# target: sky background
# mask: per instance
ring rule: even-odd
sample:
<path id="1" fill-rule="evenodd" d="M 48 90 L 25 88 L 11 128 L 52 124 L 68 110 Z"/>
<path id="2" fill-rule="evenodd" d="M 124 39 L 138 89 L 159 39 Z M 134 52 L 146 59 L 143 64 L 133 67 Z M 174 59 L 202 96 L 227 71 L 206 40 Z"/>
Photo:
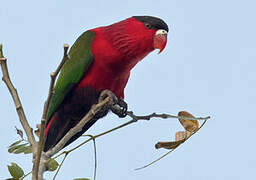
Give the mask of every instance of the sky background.
<path id="1" fill-rule="evenodd" d="M 55 70 L 62 57 L 64 43 L 72 44 L 81 33 L 88 29 L 104 25 L 108 25 L 134 15 L 150 15 L 161 17 L 169 26 L 168 43 L 164 51 L 159 56 L 155 51 L 149 55 L 133 69 L 127 86 L 125 90 L 125 99 L 129 105 L 129 110 L 133 110 L 138 116 L 154 112 L 176 114 L 181 110 L 185 110 L 197 116 L 211 116 L 211 118 L 200 131 L 174 152 L 155 164 L 145 169 L 138 171 L 133 170 L 156 159 L 167 151 L 163 149 L 156 150 L 154 146 L 157 141 L 167 141 L 173 139 L 175 132 L 183 129 L 177 120 L 173 119 L 162 120 L 154 119 L 149 122 L 139 122 L 97 139 L 97 150 L 98 160 L 97 179 L 126 180 L 147 180 L 164 179 L 187 180 L 202 180 L 251 179 L 255 177 L 256 163 L 255 129 L 256 125 L 254 114 L 256 103 L 256 73 L 255 69 L 256 47 L 255 0 L 216 0 L 212 1 L 198 0 L 157 0 L 102 1 L 97 0 L 93 1 L 39 1 L 8 1 L 0 0 L 0 42 L 4 47 L 4 54 L 8 59 L 8 65 L 12 81 L 17 89 L 23 104 L 26 115 L 32 127 L 39 123 L 42 114 L 43 104 L 47 97 L 49 81 L 49 73 Z M 27 172 L 32 168 L 31 155 L 12 155 L 7 152 L 7 147 L 19 138 L 16 134 L 14 126 L 21 128 L 11 97 L 4 83 L 0 81 L 0 161 L 0 179 L 10 177 L 6 165 L 16 161 Z M 77 177 L 87 177 L 92 179 L 94 163 L 92 142 L 69 155 L 57 179 L 71 179 Z M 129 120 L 129 118 L 120 119 L 110 113 L 105 119 L 100 120 L 89 130 L 88 134 L 97 134 Z M 45 179 L 51 179 L 53 173 L 45 173 Z M 82 141 L 80 140 L 69 148 Z"/>

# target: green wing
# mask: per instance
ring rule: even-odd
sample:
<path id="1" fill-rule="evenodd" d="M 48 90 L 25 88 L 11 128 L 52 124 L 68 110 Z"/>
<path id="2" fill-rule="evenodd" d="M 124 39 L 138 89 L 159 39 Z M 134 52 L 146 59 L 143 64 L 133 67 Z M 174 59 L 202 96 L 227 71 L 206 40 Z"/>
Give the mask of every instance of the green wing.
<path id="1" fill-rule="evenodd" d="M 88 69 L 90 66 L 92 62 L 93 58 L 91 50 L 91 44 L 94 37 L 94 33 L 91 31 L 86 31 L 80 36 L 72 46 L 69 52 L 70 59 L 65 63 L 60 73 L 54 88 L 54 92 L 50 102 L 46 118 L 46 124 L 47 124 L 52 115 L 57 109 L 62 102 L 69 91 L 79 82 L 83 75 Z"/>

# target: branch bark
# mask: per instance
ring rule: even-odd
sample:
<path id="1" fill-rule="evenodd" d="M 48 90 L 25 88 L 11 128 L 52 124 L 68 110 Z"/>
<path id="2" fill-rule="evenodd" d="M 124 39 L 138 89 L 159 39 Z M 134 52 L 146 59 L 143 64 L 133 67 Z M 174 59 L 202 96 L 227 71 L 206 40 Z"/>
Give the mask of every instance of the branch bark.
<path id="1" fill-rule="evenodd" d="M 3 55 L 2 49 L 2 45 L 0 43 L 0 62 L 3 74 L 3 78 L 2 78 L 6 85 L 12 97 L 16 107 L 17 113 L 19 117 L 21 123 L 26 133 L 28 140 L 31 145 L 33 154 L 33 160 L 32 180 L 39 180 L 43 179 L 43 174 L 46 169 L 46 165 L 48 161 L 49 157 L 58 152 L 66 143 L 73 135 L 82 130 L 82 127 L 88 122 L 93 119 L 94 115 L 103 110 L 108 110 L 114 103 L 114 95 L 110 96 L 109 97 L 109 93 L 114 94 L 108 91 L 103 91 L 102 94 L 106 93 L 107 97 L 104 99 L 100 100 L 98 104 L 94 105 L 84 118 L 73 128 L 69 131 L 55 147 L 51 149 L 46 153 L 42 153 L 44 146 L 45 140 L 44 133 L 46 117 L 50 101 L 53 94 L 53 90 L 56 78 L 61 69 L 65 63 L 69 58 L 67 52 L 69 47 L 66 43 L 64 46 L 64 55 L 62 60 L 55 72 L 51 73 L 51 79 L 48 96 L 44 106 L 43 114 L 41 120 L 39 140 L 38 146 L 33 133 L 32 129 L 28 123 L 21 103 L 16 89 L 14 87 L 10 79 L 7 66 L 7 59 Z"/>
<path id="2" fill-rule="evenodd" d="M 50 149 L 46 152 L 46 156 L 49 157 L 53 156 L 55 154 L 60 151 L 61 148 L 67 143 L 69 139 L 77 133 L 80 132 L 85 124 L 92 120 L 95 115 L 104 109 L 105 110 L 110 108 L 114 103 L 112 97 L 108 96 L 106 98 L 101 101 L 98 102 L 98 104 L 93 105 L 90 110 L 79 122 L 75 127 L 71 128 L 65 136 L 51 149 Z M 105 93 L 106 90 L 102 92 L 103 93 Z"/>
<path id="3" fill-rule="evenodd" d="M 7 59 L 3 55 L 2 49 L 2 45 L 0 43 L 0 64 L 2 69 L 3 75 L 3 79 L 12 97 L 15 104 L 17 113 L 27 136 L 29 142 L 32 148 L 33 155 L 34 161 L 33 163 L 32 180 L 43 180 L 43 174 L 46 170 L 46 168 L 49 158 L 61 150 L 63 146 L 67 143 L 69 139 L 82 130 L 83 126 L 90 121 L 92 121 L 94 116 L 98 113 L 102 111 L 109 110 L 111 106 L 111 108 L 115 108 L 114 103 L 116 98 L 114 94 L 107 90 L 103 91 L 100 97 L 107 97 L 103 99 L 99 98 L 98 104 L 92 106 L 90 111 L 84 116 L 76 126 L 69 130 L 69 131 L 53 148 L 49 150 L 45 153 L 43 152 L 45 140 L 44 133 L 46 117 L 50 101 L 53 94 L 53 90 L 56 78 L 61 69 L 65 63 L 69 58 L 67 52 L 69 47 L 66 43 L 64 46 L 64 55 L 62 60 L 55 72 L 51 73 L 51 79 L 50 83 L 48 96 L 44 106 L 43 114 L 41 120 L 40 133 L 38 146 L 32 131 L 32 129 L 28 123 L 21 103 L 17 92 L 10 79 L 7 66 Z M 84 144 L 99 137 L 109 133 L 133 123 L 139 120 L 149 120 L 152 118 L 164 118 L 162 119 L 171 118 L 180 118 L 188 120 L 205 120 L 203 124 L 211 117 L 200 118 L 202 117 L 197 118 L 169 115 L 171 114 L 160 114 L 154 113 L 144 116 L 138 116 L 134 115 L 132 111 L 128 111 L 127 115 L 131 117 L 131 120 L 119 126 L 107 131 L 97 135 L 93 136 L 87 140 L 76 147 L 68 151 L 63 152 L 55 157 L 54 159 L 58 157 L 66 152 L 66 156 L 70 152 L 78 148 Z M 117 108 L 116 112 L 123 110 Z M 94 174 L 94 180 L 95 178 L 95 172 Z"/>
<path id="4" fill-rule="evenodd" d="M 33 172 L 32 177 L 35 177 L 36 180 L 39 178 L 39 179 L 43 179 L 43 173 L 45 170 L 45 165 L 44 167 L 45 162 L 40 163 L 40 160 L 45 161 L 44 155 L 41 159 L 42 152 L 44 148 L 45 140 L 44 134 L 46 119 L 46 117 L 48 110 L 51 98 L 53 94 L 53 90 L 56 78 L 60 71 L 63 66 L 67 60 L 69 60 L 68 54 L 67 54 L 69 46 L 68 44 L 64 44 L 64 54 L 61 62 L 57 68 L 54 72 L 50 74 L 51 79 L 50 83 L 48 96 L 44 106 L 43 114 L 41 119 L 40 132 L 39 141 L 37 151 L 35 158 L 35 161 L 33 165 Z M 40 169 L 39 171 L 39 167 L 40 165 Z"/>
<path id="5" fill-rule="evenodd" d="M 16 89 L 13 85 L 10 79 L 8 70 L 7 65 L 7 59 L 3 56 L 2 45 L 1 43 L 0 45 L 0 62 L 3 75 L 3 77 L 2 79 L 5 83 L 11 95 L 14 102 L 19 119 L 24 129 L 27 136 L 28 140 L 31 145 L 33 154 L 35 153 L 36 149 L 36 143 L 35 138 L 33 134 L 32 129 L 29 124 L 26 117 L 20 100 Z"/>
<path id="6" fill-rule="evenodd" d="M 69 149 L 71 150 L 64 151 L 52 158 L 55 159 L 61 156 L 61 155 L 65 155 L 65 159 L 67 157 L 67 155 L 79 148 L 83 145 L 87 143 L 92 140 L 96 141 L 94 140 L 97 138 L 110 133 L 117 130 L 127 126 L 138 121 L 143 120 L 141 121 L 148 120 L 148 121 L 154 118 L 168 119 L 167 118 L 179 119 L 181 118 L 187 120 L 199 120 L 203 121 L 203 122 L 196 132 L 192 133 L 187 139 L 188 139 L 202 128 L 206 121 L 210 119 L 210 116 L 204 117 L 195 117 L 195 118 L 183 116 L 177 116 L 169 114 L 164 113 L 160 114 L 154 113 L 147 115 L 142 116 L 136 115 L 131 111 L 127 111 L 127 115 L 131 117 L 132 119 L 123 124 L 101 133 L 93 136 L 91 135 L 82 135 L 85 136 L 89 136 L 91 137 L 73 148 Z M 171 150 L 156 160 L 152 162 L 147 165 L 142 167 L 143 168 L 147 167 L 153 164 L 166 156 L 171 153 L 174 149 Z M 114 108 L 115 108 L 115 112 L 121 111 L 123 110 L 116 106 L 111 107 Z M 94 178 L 95 180 L 95 175 L 96 167 L 95 165 Z M 64 158 L 61 163 L 61 165 L 63 164 Z M 141 168 L 138 168 L 134 170 L 137 170 Z M 54 175 L 56 176 L 58 173 L 58 172 Z M 58 169 L 59 170 L 61 167 L 58 168 Z"/>

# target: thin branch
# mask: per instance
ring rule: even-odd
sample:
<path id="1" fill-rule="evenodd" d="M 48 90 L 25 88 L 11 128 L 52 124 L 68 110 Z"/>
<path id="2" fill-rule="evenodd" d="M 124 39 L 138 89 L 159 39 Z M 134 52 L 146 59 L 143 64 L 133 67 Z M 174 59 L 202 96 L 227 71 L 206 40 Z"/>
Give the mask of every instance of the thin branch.
<path id="1" fill-rule="evenodd" d="M 51 79 L 48 96 L 46 101 L 44 105 L 43 116 L 42 114 L 41 125 L 38 148 L 36 152 L 36 142 L 31 128 L 28 123 L 18 95 L 16 90 L 11 82 L 8 71 L 6 61 L 8 60 L 3 56 L 2 49 L 2 45 L 0 45 L 0 62 L 3 74 L 3 80 L 8 88 L 11 95 L 15 104 L 18 115 L 21 123 L 26 133 L 28 140 L 32 147 L 33 155 L 35 158 L 33 169 L 32 179 L 37 180 L 39 175 L 41 180 L 42 176 L 45 169 L 46 159 L 57 153 L 67 142 L 70 138 L 78 132 L 82 130 L 83 126 L 87 123 L 92 120 L 95 115 L 96 114 L 104 109 L 108 108 L 113 105 L 113 99 L 109 96 L 92 107 L 90 111 L 86 114 L 76 126 L 69 130 L 69 132 L 59 141 L 57 145 L 42 155 L 42 152 L 44 148 L 44 133 L 46 117 L 50 101 L 53 94 L 53 89 L 55 82 L 55 80 L 62 67 L 69 58 L 67 54 L 68 49 L 68 45 L 64 44 L 64 55 L 62 60 L 55 72 L 51 73 Z M 200 127 L 196 132 L 191 134 L 187 139 L 188 139 L 199 130 L 210 117 L 209 116 L 204 118 L 200 117 L 196 118 L 187 117 L 170 115 L 171 114 L 160 114 L 154 113 L 144 116 L 138 116 L 134 115 L 132 111 L 128 111 L 127 115 L 133 119 L 121 125 L 109 130 L 94 136 L 90 136 L 90 138 L 84 142 L 72 149 L 65 151 L 61 153 L 54 158 L 56 158 L 65 153 L 65 156 L 54 178 L 55 178 L 59 170 L 62 165 L 68 154 L 91 140 L 94 140 L 95 156 L 95 161 L 94 180 L 96 177 L 96 166 L 97 168 L 96 159 L 96 150 L 95 139 L 99 137 L 138 121 L 139 120 L 149 120 L 152 118 L 164 118 L 162 119 L 171 118 L 180 118 L 188 120 L 204 120 L 203 124 Z M 146 167 L 159 160 L 173 151 L 174 149 L 164 155 L 153 162 L 145 166 Z M 40 166 L 44 166 L 43 168 Z M 38 173 L 40 170 L 40 174 Z"/>
<path id="2" fill-rule="evenodd" d="M 210 116 L 205 117 L 189 118 L 191 117 L 176 116 L 168 114 L 159 114 L 153 113 L 149 115 L 141 116 L 133 115 L 135 114 L 131 111 L 128 111 L 127 114 L 129 116 L 132 118 L 131 120 L 125 123 L 111 129 L 96 135 L 91 138 L 90 138 L 73 148 L 67 151 L 64 151 L 52 158 L 55 159 L 64 154 L 69 153 L 77 149 L 83 145 L 94 139 L 95 139 L 104 135 L 112 132 L 121 128 L 128 126 L 128 125 L 136 122 L 139 120 L 149 120 L 152 118 L 156 117 L 165 119 L 166 118 L 173 118 L 178 119 L 180 118 L 188 120 L 203 120 L 208 121 L 206 120 L 210 119 Z M 200 126 L 199 130 L 201 128 Z"/>
<path id="3" fill-rule="evenodd" d="M 77 149 L 83 145 L 94 139 L 95 139 L 104 135 L 112 132 L 128 125 L 135 122 L 133 121 L 135 120 L 131 120 L 127 122 L 116 127 L 106 131 L 102 133 L 96 135 L 88 139 L 75 147 L 67 151 L 64 151 L 52 158 L 55 159 L 62 155 L 67 153 L 67 152 L 69 153 Z"/>
<path id="4" fill-rule="evenodd" d="M 64 162 L 67 157 L 68 153 L 66 153 L 59 166 L 58 167 L 58 168 L 53 178 L 53 180 L 55 180 L 58 174 L 60 169 L 62 166 Z"/>
<path id="5" fill-rule="evenodd" d="M 93 105 L 89 112 L 83 117 L 75 127 L 71 128 L 65 136 L 51 149 L 46 152 L 46 156 L 50 157 L 55 154 L 61 150 L 63 146 L 67 143 L 69 139 L 75 135 L 76 133 L 80 132 L 85 124 L 92 120 L 95 115 L 96 114 L 106 108 L 108 108 L 113 105 L 113 101 L 112 101 L 111 97 L 107 96 L 109 97 L 106 98 L 102 101 L 95 105 Z"/>
<path id="6" fill-rule="evenodd" d="M 139 120 L 146 120 L 145 119 L 146 116 L 148 118 L 149 116 L 149 119 L 146 119 L 147 121 L 148 120 L 154 117 L 154 116 L 149 115 L 145 116 L 141 116 L 134 115 L 132 111 L 128 111 L 130 112 L 127 112 L 128 116 L 132 117 L 133 118 L 129 121 L 125 123 L 111 129 L 96 135 L 90 138 L 73 148 L 67 151 L 64 151 L 52 158 L 55 159 L 64 154 L 69 153 L 77 149 L 83 145 L 94 139 L 95 139 L 104 135 L 112 132 L 121 128 L 128 126 L 130 124 L 137 122 Z M 191 120 L 191 118 L 187 117 L 180 116 L 168 115 L 171 119 L 173 117 L 177 119 L 181 117 L 184 119 L 185 119 L 189 118 L 187 119 Z M 209 116 L 207 117 L 200 117 L 197 119 L 202 120 L 204 119 L 205 121 L 202 125 L 211 117 Z M 193 120 L 196 119 L 198 118 L 193 118 Z M 159 118 L 163 118 L 161 117 L 159 116 Z M 199 130 L 202 126 L 200 126 Z M 154 112 L 153 114 L 155 114 Z"/>
<path id="7" fill-rule="evenodd" d="M 199 131 L 206 122 L 209 118 L 210 120 L 210 116 L 204 117 L 193 118 L 182 116 L 176 116 L 168 114 L 159 114 L 153 113 L 149 115 L 141 116 L 133 115 L 135 114 L 131 111 L 128 111 L 127 114 L 129 116 L 132 118 L 131 120 L 127 122 L 116 127 L 101 133 L 94 136 L 93 136 L 75 147 L 67 151 L 64 151 L 52 158 L 55 159 L 64 154 L 68 154 L 73 151 L 74 151 L 83 145 L 87 143 L 92 140 L 96 140 L 95 139 L 104 135 L 112 132 L 119 129 L 129 125 L 130 124 L 131 124 L 138 121 L 139 120 L 149 120 L 156 117 L 164 119 L 169 118 L 173 118 L 178 119 L 180 118 L 188 120 L 204 120 L 204 121 L 201 126 L 197 129 L 197 131 L 191 134 L 186 140 L 188 139 L 194 134 Z M 149 166 L 158 161 L 172 152 L 175 149 L 173 149 L 171 150 L 159 158 L 155 160 L 147 165 L 142 167 L 143 168 L 137 168 L 136 170 L 144 168 Z"/>
<path id="8" fill-rule="evenodd" d="M 97 163 L 97 157 L 96 146 L 96 142 L 94 136 L 90 135 L 83 135 L 81 136 L 86 136 L 90 137 L 90 138 L 85 141 L 89 142 L 87 140 L 93 140 L 94 150 L 94 158 L 95 156 L 94 161 L 94 180 L 96 180 Z M 64 158 L 62 159 L 61 163 L 58 168 L 57 171 L 54 176 L 53 179 L 54 180 L 59 172 L 59 171 L 62 166 L 64 162 L 64 161 L 68 155 L 69 153 L 76 149 L 72 149 L 68 151 L 64 151 L 57 156 L 52 159 L 55 159 L 60 156 L 60 155 L 65 154 Z M 78 148 L 77 146 L 76 150 Z"/>
<path id="9" fill-rule="evenodd" d="M 24 175 L 21 179 L 22 180 L 26 178 L 26 177 L 32 173 L 32 171 Z"/>
<path id="10" fill-rule="evenodd" d="M 0 62 L 2 70 L 3 76 L 2 80 L 4 81 L 12 97 L 15 104 L 17 113 L 19 117 L 19 119 L 24 129 L 27 136 L 28 140 L 31 145 L 33 154 L 35 153 L 36 149 L 36 143 L 35 138 L 33 134 L 32 129 L 29 124 L 26 118 L 21 102 L 18 95 L 17 91 L 13 85 L 10 79 L 8 70 L 7 65 L 7 60 L 3 55 L 2 48 L 2 44 L 0 44 Z"/>
<path id="11" fill-rule="evenodd" d="M 207 118 L 198 129 L 187 137 L 186 137 L 185 141 L 169 151 L 155 160 L 151 162 L 146 165 L 139 168 L 134 169 L 136 170 L 140 170 L 150 166 L 151 165 L 157 162 L 172 152 L 176 149 L 182 144 L 186 141 L 196 133 L 203 127 L 207 120 Z"/>
<path id="12" fill-rule="evenodd" d="M 90 136 L 88 137 L 92 138 L 94 147 L 94 178 L 92 179 L 96 180 L 97 165 L 97 155 L 96 146 L 96 142 L 94 136 L 90 135 L 82 135 L 85 136 Z"/>
<path id="13" fill-rule="evenodd" d="M 94 180 L 96 180 L 97 164 L 97 157 L 96 144 L 95 138 L 93 138 L 94 148 L 94 157 L 95 161 L 94 172 Z M 93 137 L 93 136 L 92 135 L 92 137 Z"/>
<path id="14" fill-rule="evenodd" d="M 194 120 L 206 120 L 210 119 L 210 116 L 204 117 L 195 117 L 197 118 L 182 116 L 177 116 L 164 113 L 160 114 L 154 113 L 147 115 L 143 116 L 139 116 L 135 115 L 134 114 L 132 111 L 128 111 L 127 114 L 129 116 L 135 121 L 140 120 L 150 120 L 152 118 L 160 118 L 165 119 L 172 118 L 177 119 Z"/>
<path id="15" fill-rule="evenodd" d="M 41 120 L 40 133 L 38 146 L 37 151 L 37 153 L 35 157 L 35 161 L 33 165 L 33 177 L 35 177 L 35 179 L 38 179 L 38 173 L 41 156 L 42 152 L 44 148 L 45 140 L 44 134 L 46 119 L 46 117 L 51 98 L 53 94 L 53 90 L 56 78 L 61 69 L 65 63 L 69 58 L 67 53 L 68 51 L 69 46 L 68 44 L 64 44 L 64 54 L 61 62 L 55 71 L 56 72 L 51 73 L 50 75 L 51 79 L 49 89 L 48 96 L 44 106 L 43 114 Z"/>

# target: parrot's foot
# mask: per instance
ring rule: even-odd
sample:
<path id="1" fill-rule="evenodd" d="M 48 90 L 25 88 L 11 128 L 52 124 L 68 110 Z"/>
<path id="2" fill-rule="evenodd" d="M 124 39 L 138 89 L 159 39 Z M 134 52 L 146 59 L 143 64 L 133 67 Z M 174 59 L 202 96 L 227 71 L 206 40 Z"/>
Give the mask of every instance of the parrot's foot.
<path id="1" fill-rule="evenodd" d="M 122 118 L 126 117 L 127 113 L 128 106 L 126 102 L 122 99 L 118 99 L 115 95 L 114 93 L 109 90 L 105 90 L 101 92 L 100 96 L 98 101 L 100 102 L 104 100 L 105 98 L 110 97 L 111 101 L 110 102 L 109 107 L 113 113 L 117 115 L 121 118 Z"/>
<path id="2" fill-rule="evenodd" d="M 121 118 L 122 118 L 126 117 L 127 113 L 128 106 L 126 102 L 122 99 L 119 99 L 117 103 L 116 102 L 115 106 L 112 106 L 111 109 L 112 112 L 117 115 Z M 117 107 L 118 106 L 120 107 Z"/>
<path id="3" fill-rule="evenodd" d="M 110 97 L 110 106 L 114 106 L 113 105 L 118 103 L 118 99 L 115 95 L 114 93 L 109 90 L 103 90 L 100 95 L 98 101 L 99 102 L 103 101 L 105 98 Z"/>

